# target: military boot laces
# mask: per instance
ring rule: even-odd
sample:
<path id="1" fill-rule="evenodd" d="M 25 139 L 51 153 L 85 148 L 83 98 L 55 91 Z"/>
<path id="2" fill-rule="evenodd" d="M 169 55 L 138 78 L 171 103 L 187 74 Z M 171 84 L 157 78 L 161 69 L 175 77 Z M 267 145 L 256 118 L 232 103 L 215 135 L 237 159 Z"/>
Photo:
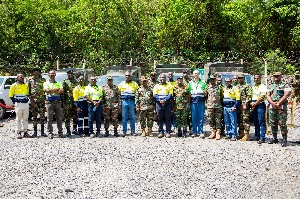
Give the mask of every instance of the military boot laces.
<path id="1" fill-rule="evenodd" d="M 115 137 L 119 137 L 118 133 L 117 128 L 114 128 L 114 135 Z"/>
<path id="2" fill-rule="evenodd" d="M 180 137 L 182 137 L 182 133 L 181 128 L 178 128 L 177 136 Z"/>
<path id="3" fill-rule="evenodd" d="M 286 147 L 287 145 L 287 134 L 282 134 L 283 139 L 281 145 L 282 147 Z"/>
<path id="4" fill-rule="evenodd" d="M 71 132 L 70 127 L 65 128 L 67 129 L 67 132 L 66 137 L 71 137 Z"/>
<path id="5" fill-rule="evenodd" d="M 44 132 L 44 124 L 42 124 L 41 127 L 41 136 L 43 137 L 47 137 L 47 136 Z"/>

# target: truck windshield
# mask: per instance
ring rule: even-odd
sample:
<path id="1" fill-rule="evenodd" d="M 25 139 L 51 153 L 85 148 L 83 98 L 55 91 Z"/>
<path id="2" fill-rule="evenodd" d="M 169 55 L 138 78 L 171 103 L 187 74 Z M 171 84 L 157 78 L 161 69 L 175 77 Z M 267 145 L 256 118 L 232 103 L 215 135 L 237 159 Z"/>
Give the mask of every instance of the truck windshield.
<path id="1" fill-rule="evenodd" d="M 104 76 L 99 76 L 97 79 L 97 86 L 101 87 L 107 84 L 107 75 L 102 75 Z M 113 84 L 119 86 L 119 84 L 123 81 L 125 81 L 125 76 L 112 76 L 113 78 Z"/>
<path id="2" fill-rule="evenodd" d="M 4 78 L 0 78 L 0 85 L 2 85 Z"/>
<path id="3" fill-rule="evenodd" d="M 254 86 L 254 81 L 253 76 L 249 75 L 245 75 L 245 79 L 246 83 L 250 85 L 250 86 Z M 234 75 L 222 75 L 222 84 L 225 85 L 225 79 L 227 78 L 231 78 L 231 80 Z"/>

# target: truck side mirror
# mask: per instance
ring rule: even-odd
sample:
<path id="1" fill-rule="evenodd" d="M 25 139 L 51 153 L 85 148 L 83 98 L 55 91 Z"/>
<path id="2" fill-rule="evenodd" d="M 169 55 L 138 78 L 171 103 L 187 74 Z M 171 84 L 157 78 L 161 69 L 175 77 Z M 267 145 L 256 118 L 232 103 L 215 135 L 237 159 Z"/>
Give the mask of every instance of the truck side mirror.
<path id="1" fill-rule="evenodd" d="M 10 89 L 11 85 L 4 85 L 4 89 Z"/>

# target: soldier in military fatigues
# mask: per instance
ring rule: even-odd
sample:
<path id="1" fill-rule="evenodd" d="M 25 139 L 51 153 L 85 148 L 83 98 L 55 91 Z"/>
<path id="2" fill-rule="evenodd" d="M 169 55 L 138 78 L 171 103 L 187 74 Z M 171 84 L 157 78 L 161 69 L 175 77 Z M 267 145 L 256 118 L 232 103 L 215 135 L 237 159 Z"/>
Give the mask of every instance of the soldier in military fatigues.
<path id="1" fill-rule="evenodd" d="M 33 77 L 32 77 L 28 80 L 29 94 L 31 105 L 30 103 L 33 119 L 34 132 L 32 136 L 33 137 L 37 137 L 37 120 L 38 114 L 40 114 L 41 134 L 41 136 L 45 137 L 48 136 L 44 133 L 45 115 L 45 102 L 46 98 L 44 93 L 44 89 L 43 85 L 46 80 L 46 79 L 41 76 L 39 68 L 34 68 L 33 71 Z"/>
<path id="2" fill-rule="evenodd" d="M 274 79 L 274 83 L 268 86 L 267 99 L 271 105 L 270 106 L 270 125 L 272 129 L 273 139 L 269 141 L 269 144 L 278 143 L 277 135 L 278 129 L 278 125 L 280 126 L 283 139 L 282 144 L 283 148 L 287 145 L 287 135 L 288 131 L 286 123 L 287 119 L 287 99 L 289 96 L 291 92 L 291 88 L 289 84 L 287 83 L 283 83 L 281 80 L 281 76 L 282 78 L 281 72 L 275 72 L 273 75 Z"/>
<path id="3" fill-rule="evenodd" d="M 148 136 L 153 137 L 152 130 L 153 125 L 154 107 L 154 103 L 155 103 L 153 95 L 153 89 L 147 85 L 147 78 L 144 76 L 141 77 L 142 84 L 137 90 L 135 96 L 136 111 L 141 113 L 140 114 L 140 122 L 142 130 L 142 137 L 146 137 L 146 125 L 147 123 L 148 131 Z"/>
<path id="4" fill-rule="evenodd" d="M 240 92 L 241 101 L 241 105 L 238 107 L 237 114 L 237 121 L 239 129 L 240 135 L 239 133 L 238 139 L 242 139 L 245 135 L 244 131 L 248 136 L 250 129 L 250 104 L 252 96 L 252 89 L 250 85 L 245 82 L 245 78 L 244 74 L 239 74 L 238 77 L 239 84 L 237 86 Z"/>
<path id="5" fill-rule="evenodd" d="M 68 78 L 62 81 L 63 92 L 62 97 L 62 106 L 64 109 L 64 114 L 65 126 L 67 130 L 67 137 L 70 137 L 71 135 L 70 124 L 71 117 L 73 120 L 73 133 L 76 134 L 77 134 L 77 121 L 78 119 L 77 114 L 76 107 L 74 104 L 73 92 L 74 88 L 78 85 L 78 81 L 75 78 L 73 74 L 73 70 L 72 69 L 68 69 L 67 72 Z"/>
<path id="6" fill-rule="evenodd" d="M 190 98 L 190 93 L 188 87 L 188 85 L 184 85 L 183 82 L 183 78 L 182 76 L 177 78 L 177 83 L 174 88 L 173 90 L 174 98 L 173 110 L 176 116 L 176 119 L 178 131 L 177 133 L 178 137 L 186 137 L 187 131 L 187 127 L 188 123 L 187 122 L 189 110 Z M 183 131 L 182 132 L 181 127 L 183 127 Z"/>
<path id="7" fill-rule="evenodd" d="M 193 78 L 189 77 L 188 73 L 189 71 L 185 69 L 183 71 L 183 82 L 184 86 L 188 87 L 189 83 L 192 79 Z M 191 136 L 192 134 L 192 118 L 190 109 L 189 108 L 187 119 L 187 124 L 189 128 L 190 134 Z"/>
<path id="8" fill-rule="evenodd" d="M 222 107 L 222 86 L 216 84 L 216 75 L 211 75 L 210 78 L 210 83 L 205 89 L 204 94 L 206 98 L 207 102 L 208 119 L 209 121 L 210 126 L 211 134 L 208 139 L 213 139 L 216 135 L 216 140 L 220 140 L 221 136 L 221 127 Z"/>
<path id="9" fill-rule="evenodd" d="M 108 75 L 107 80 L 107 85 L 103 86 L 103 89 L 102 87 L 104 97 L 103 100 L 104 100 L 103 105 L 103 110 L 104 122 L 105 132 L 104 137 L 110 136 L 109 135 L 109 130 L 108 132 L 109 125 L 109 121 L 111 118 L 114 128 L 114 136 L 118 137 L 118 130 L 117 132 L 118 124 L 118 113 L 120 109 L 121 104 L 120 99 L 120 94 L 118 88 L 118 86 L 114 85 L 113 84 L 113 77 Z"/>
<path id="10" fill-rule="evenodd" d="M 152 88 L 152 90 L 154 86 L 160 82 L 157 81 L 156 74 L 157 76 L 156 72 L 151 72 L 149 77 L 148 78 L 148 86 Z"/>

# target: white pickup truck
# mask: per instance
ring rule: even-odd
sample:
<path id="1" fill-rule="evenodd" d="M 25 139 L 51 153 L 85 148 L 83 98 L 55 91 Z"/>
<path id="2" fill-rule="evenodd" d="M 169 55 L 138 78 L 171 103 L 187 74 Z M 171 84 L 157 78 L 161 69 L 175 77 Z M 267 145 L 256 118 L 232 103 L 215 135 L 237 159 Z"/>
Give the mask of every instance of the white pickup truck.
<path id="1" fill-rule="evenodd" d="M 9 97 L 9 92 L 11 85 L 17 81 L 17 76 L 0 76 L 0 103 L 6 106 L 11 107 L 14 105 Z M 5 115 L 6 112 L 10 112 L 12 110 L 7 108 L 6 108 L 0 105 L 0 119 L 3 119 Z"/>

